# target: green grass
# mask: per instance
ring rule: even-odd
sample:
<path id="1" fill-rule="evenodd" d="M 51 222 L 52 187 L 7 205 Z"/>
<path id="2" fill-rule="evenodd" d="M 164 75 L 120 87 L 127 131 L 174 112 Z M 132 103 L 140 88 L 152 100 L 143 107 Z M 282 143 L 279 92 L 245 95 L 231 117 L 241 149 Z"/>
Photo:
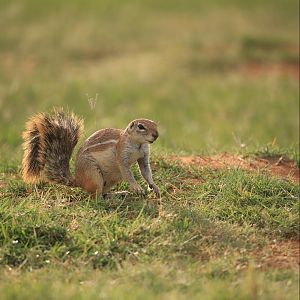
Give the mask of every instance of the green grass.
<path id="1" fill-rule="evenodd" d="M 298 3 L 292 0 L 260 1 L 237 0 L 195 1 L 91 1 L 75 0 L 69 1 L 1 0 L 0 8 L 0 65 L 0 294 L 3 299 L 283 299 L 298 299 L 299 273 L 295 263 L 280 265 L 272 253 L 272 245 L 280 246 L 299 239 L 299 186 L 285 178 L 275 178 L 261 172 L 252 173 L 238 168 L 218 170 L 208 168 L 199 170 L 191 166 L 182 166 L 170 160 L 169 155 L 215 154 L 223 151 L 261 157 L 287 156 L 299 163 L 299 80 L 298 73 L 299 54 Z M 116 197 L 110 200 L 92 199 L 81 190 L 53 185 L 27 186 L 20 177 L 22 132 L 27 119 L 36 112 L 49 111 L 54 106 L 68 107 L 85 119 L 85 133 L 82 140 L 100 127 L 124 127 L 134 118 L 145 117 L 159 121 L 160 138 L 153 146 L 153 167 L 155 180 L 162 190 L 162 203 L 157 202 L 150 193 L 145 200 L 131 195 L 124 199 Z M 271 264 L 266 263 L 264 257 L 271 252 Z M 115 189 L 127 189 L 125 183 Z"/>
<path id="2" fill-rule="evenodd" d="M 264 3 L 248 1 L 218 1 L 209 5 L 199 1 L 190 1 L 184 5 L 177 1 L 171 5 L 148 1 L 142 3 L 133 3 L 125 1 L 93 1 L 88 5 L 81 0 L 64 2 L 43 1 L 42 5 L 35 1 L 2 2 L 0 25 L 6 30 L 1 34 L 0 47 L 1 64 L 0 75 L 2 88 L 0 92 L 1 105 L 0 142 L 15 152 L 19 147 L 25 120 L 35 112 L 51 109 L 55 105 L 68 106 L 85 118 L 87 135 L 99 128 L 110 126 L 124 128 L 132 118 L 143 116 L 160 121 L 161 137 L 160 146 L 163 151 L 211 152 L 224 150 L 239 151 L 242 143 L 250 151 L 273 141 L 281 148 L 298 149 L 298 80 L 292 74 L 267 71 L 258 76 L 251 73 L 251 64 L 259 63 L 267 70 L 275 66 L 281 68 L 298 67 L 298 40 L 297 3 L 293 1 L 264 1 Z M 90 108 L 88 98 L 95 98 L 98 93 L 95 109 Z M 3 149 L 4 157 L 9 150 Z"/>
<path id="3" fill-rule="evenodd" d="M 43 271 L 39 270 L 26 273 L 24 278 L 20 282 L 20 278 L 16 273 L 12 275 L 4 274 L 4 280 L 10 279 L 10 282 L 6 282 L 2 289 L 7 299 L 55 299 L 59 298 L 66 299 L 166 299 L 198 299 L 203 297 L 205 299 L 257 299 L 261 298 L 266 299 L 285 299 L 286 295 L 293 296 L 296 300 L 297 295 L 297 291 L 291 292 L 290 284 L 288 280 L 283 280 L 279 282 L 275 280 L 271 282 L 269 278 L 276 278 L 277 273 L 271 273 L 266 276 L 255 277 L 251 270 L 238 279 L 236 279 L 232 285 L 232 280 L 228 279 L 218 279 L 212 280 L 216 275 L 206 276 L 201 275 L 200 267 L 191 268 L 187 270 L 166 265 L 164 266 L 155 264 L 153 265 L 146 264 L 142 265 L 128 265 L 123 269 L 106 273 L 94 271 L 79 271 L 76 269 L 69 268 L 70 272 L 66 273 L 64 269 L 60 268 L 54 270 L 50 267 Z M 222 269 L 221 265 L 217 267 L 209 267 L 211 270 L 211 275 L 218 267 Z M 39 277 L 39 285 L 32 284 Z M 295 284 L 296 277 L 292 279 L 292 284 Z"/>
<path id="4" fill-rule="evenodd" d="M 93 297 L 102 291 L 108 299 L 118 299 L 122 293 L 126 293 L 125 299 L 137 299 L 146 293 L 149 299 L 197 298 L 201 296 L 211 299 L 230 299 L 239 295 L 240 299 L 254 299 L 259 294 L 262 299 L 271 299 L 279 289 L 284 289 L 275 296 L 282 300 L 287 292 L 292 298 L 297 294 L 298 282 L 295 266 L 281 271 L 274 266 L 262 272 L 260 268 L 262 257 L 254 253 L 272 245 L 273 240 L 299 239 L 298 224 L 298 205 L 299 187 L 289 182 L 271 178 L 265 175 L 253 175 L 239 169 L 228 171 L 217 171 L 183 168 L 175 163 L 167 163 L 162 156 L 155 163 L 155 179 L 163 189 L 162 203 L 157 202 L 149 193 L 147 200 L 131 196 L 124 199 L 116 197 L 108 201 L 101 199 L 94 200 L 78 189 L 45 185 L 34 187 L 23 184 L 16 172 L 6 173 L 4 183 L 8 185 L 3 189 L 0 210 L 1 221 L 0 240 L 0 263 L 3 278 L 0 282 L 0 288 L 7 299 L 20 296 L 35 294 L 37 299 L 44 298 L 54 299 L 62 292 L 66 299 Z M 194 185 L 188 180 L 204 180 L 204 184 Z M 47 286 L 49 279 L 54 288 L 49 292 Z M 76 275 L 69 274 L 69 269 L 73 269 Z M 84 286 L 93 288 L 86 293 Z M 119 189 L 128 187 L 122 183 Z M 225 290 L 227 295 L 221 296 Z"/>

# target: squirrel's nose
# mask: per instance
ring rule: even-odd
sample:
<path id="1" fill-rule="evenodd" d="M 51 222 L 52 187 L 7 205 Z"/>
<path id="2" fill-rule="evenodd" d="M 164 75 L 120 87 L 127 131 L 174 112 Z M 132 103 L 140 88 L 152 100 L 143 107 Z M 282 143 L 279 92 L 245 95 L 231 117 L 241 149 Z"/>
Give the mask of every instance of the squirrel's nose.
<path id="1" fill-rule="evenodd" d="M 153 138 L 156 140 L 159 136 L 158 132 L 156 131 L 153 133 L 152 134 Z"/>

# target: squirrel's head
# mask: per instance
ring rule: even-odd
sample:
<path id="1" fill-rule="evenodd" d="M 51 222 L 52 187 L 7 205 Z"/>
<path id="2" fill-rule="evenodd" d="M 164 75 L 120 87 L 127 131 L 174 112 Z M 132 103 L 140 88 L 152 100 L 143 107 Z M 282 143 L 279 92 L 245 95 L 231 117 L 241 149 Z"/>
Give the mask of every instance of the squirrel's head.
<path id="1" fill-rule="evenodd" d="M 158 138 L 159 134 L 157 128 L 157 126 L 155 122 L 147 119 L 136 119 L 138 120 L 134 120 L 127 126 L 126 131 L 134 141 L 141 144 L 148 143 L 152 143 Z"/>

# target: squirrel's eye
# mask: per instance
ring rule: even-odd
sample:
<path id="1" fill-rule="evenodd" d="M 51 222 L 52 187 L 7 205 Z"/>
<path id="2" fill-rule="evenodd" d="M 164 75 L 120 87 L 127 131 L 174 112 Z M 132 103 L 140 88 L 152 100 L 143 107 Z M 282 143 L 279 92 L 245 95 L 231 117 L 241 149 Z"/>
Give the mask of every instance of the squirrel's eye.
<path id="1" fill-rule="evenodd" d="M 143 130 L 147 129 L 141 124 L 139 124 L 138 127 L 139 129 Z"/>

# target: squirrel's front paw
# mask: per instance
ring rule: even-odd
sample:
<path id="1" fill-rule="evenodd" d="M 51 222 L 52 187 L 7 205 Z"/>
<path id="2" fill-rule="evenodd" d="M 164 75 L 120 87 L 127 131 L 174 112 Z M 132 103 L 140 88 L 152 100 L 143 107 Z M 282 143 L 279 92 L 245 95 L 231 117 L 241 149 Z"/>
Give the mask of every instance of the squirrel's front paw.
<path id="1" fill-rule="evenodd" d="M 161 195 L 159 187 L 155 184 L 154 183 L 149 185 L 150 189 L 152 189 L 157 197 L 160 198 L 161 198 Z"/>

